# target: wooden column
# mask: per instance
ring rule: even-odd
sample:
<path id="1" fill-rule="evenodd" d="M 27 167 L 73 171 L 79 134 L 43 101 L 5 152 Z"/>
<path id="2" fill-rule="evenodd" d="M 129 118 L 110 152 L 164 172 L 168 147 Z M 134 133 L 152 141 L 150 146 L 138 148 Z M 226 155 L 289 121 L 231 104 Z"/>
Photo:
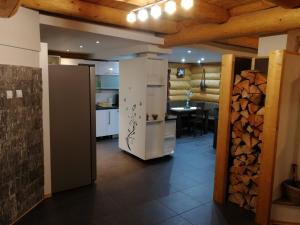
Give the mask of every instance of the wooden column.
<path id="1" fill-rule="evenodd" d="M 261 225 L 269 225 L 273 189 L 274 171 L 276 155 L 279 113 L 280 97 L 282 78 L 282 72 L 284 65 L 284 60 L 285 51 L 276 51 L 271 53 L 269 60 L 269 68 L 267 85 L 265 107 L 264 123 L 263 134 L 263 138 L 264 138 L 261 156 L 261 161 L 259 189 L 258 202 L 256 218 L 256 222 Z"/>
<path id="2" fill-rule="evenodd" d="M 224 204 L 225 202 L 227 186 L 228 172 L 228 163 L 230 140 L 230 108 L 232 92 L 232 88 L 234 76 L 234 67 L 235 59 L 234 55 L 229 54 L 227 55 L 223 55 L 222 59 L 221 78 L 220 94 L 219 105 L 219 111 L 218 134 L 217 144 L 216 161 L 215 173 L 214 194 L 214 199 L 217 203 Z"/>

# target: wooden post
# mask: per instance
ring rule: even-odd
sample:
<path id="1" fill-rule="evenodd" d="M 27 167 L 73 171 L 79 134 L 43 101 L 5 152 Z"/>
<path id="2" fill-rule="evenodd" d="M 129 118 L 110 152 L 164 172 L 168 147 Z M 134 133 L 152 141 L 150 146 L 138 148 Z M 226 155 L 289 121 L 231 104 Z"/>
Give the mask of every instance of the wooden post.
<path id="1" fill-rule="evenodd" d="M 227 185 L 228 167 L 228 163 L 230 140 L 230 108 L 232 92 L 232 88 L 234 77 L 234 67 L 235 59 L 234 55 L 229 54 L 227 55 L 223 55 L 222 59 L 221 78 L 220 94 L 219 105 L 219 111 L 218 134 L 217 144 L 216 163 L 215 172 L 214 195 L 214 199 L 217 203 L 224 204 L 226 196 Z"/>
<path id="2" fill-rule="evenodd" d="M 256 222 L 261 225 L 269 225 L 271 208 L 273 188 L 274 172 L 276 154 L 279 113 L 280 96 L 282 79 L 282 72 L 284 65 L 284 60 L 285 51 L 276 51 L 271 53 L 269 60 L 269 68 L 267 86 L 266 92 L 265 111 L 263 133 L 263 138 L 264 138 L 261 156 L 261 161 L 259 189 L 258 202 L 256 218 Z"/>

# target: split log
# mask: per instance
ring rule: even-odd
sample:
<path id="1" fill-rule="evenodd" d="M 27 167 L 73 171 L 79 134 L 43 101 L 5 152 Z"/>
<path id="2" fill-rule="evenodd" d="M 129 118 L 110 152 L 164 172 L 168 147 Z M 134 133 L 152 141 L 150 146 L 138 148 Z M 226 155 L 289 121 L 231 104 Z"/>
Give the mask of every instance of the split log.
<path id="1" fill-rule="evenodd" d="M 238 101 L 234 102 L 233 101 L 232 108 L 236 111 L 240 111 L 240 102 Z"/>
<path id="2" fill-rule="evenodd" d="M 236 129 L 242 132 L 243 132 L 243 129 L 241 121 L 239 120 L 240 121 L 235 121 L 234 124 L 234 129 L 232 130 L 236 130 Z"/>
<path id="3" fill-rule="evenodd" d="M 255 104 L 257 105 L 261 105 L 260 104 L 262 100 L 262 95 L 260 94 L 250 94 L 252 95 L 248 95 L 249 100 Z"/>
<path id="4" fill-rule="evenodd" d="M 243 146 L 239 146 L 236 148 L 235 155 L 236 156 L 238 156 L 242 154 L 251 154 L 252 152 L 252 150 L 249 146 L 245 145 L 241 145 Z"/>
<path id="5" fill-rule="evenodd" d="M 251 172 L 251 174 L 256 174 L 259 169 L 259 165 L 255 164 L 253 165 L 249 165 L 247 166 L 247 170 Z"/>
<path id="6" fill-rule="evenodd" d="M 247 159 L 245 163 L 247 164 L 245 165 L 250 165 L 254 163 L 257 158 L 255 155 L 251 154 L 249 154 L 248 156 L 247 154 Z"/>
<path id="7" fill-rule="evenodd" d="M 236 85 L 234 86 L 237 87 L 239 89 L 244 90 L 249 93 L 250 89 L 250 84 L 249 80 L 245 80 L 241 82 L 240 82 Z"/>
<path id="8" fill-rule="evenodd" d="M 257 105 L 253 103 L 249 103 L 251 104 L 248 104 L 248 110 L 250 114 L 252 114 L 256 113 L 259 109 L 260 107 Z"/>
<path id="9" fill-rule="evenodd" d="M 259 136 L 259 141 L 263 141 L 263 132 L 261 132 Z"/>
<path id="10" fill-rule="evenodd" d="M 249 204 L 251 208 L 252 207 L 254 209 L 255 209 L 257 204 L 256 205 L 257 200 L 257 197 L 255 196 L 253 197 L 252 198 Z"/>
<path id="11" fill-rule="evenodd" d="M 237 145 L 236 146 L 240 144 L 242 140 L 240 139 L 242 138 L 236 138 L 232 139 L 232 141 L 233 145 Z"/>
<path id="12" fill-rule="evenodd" d="M 242 98 L 249 98 L 250 97 L 249 93 L 245 90 L 244 90 L 240 93 L 242 96 Z"/>
<path id="13" fill-rule="evenodd" d="M 234 102 L 238 101 L 238 100 L 240 97 L 240 95 L 236 95 L 232 96 L 232 102 Z"/>
<path id="14" fill-rule="evenodd" d="M 258 138 L 261 132 L 259 129 L 255 128 L 253 128 L 254 134 L 254 136 Z"/>
<path id="15" fill-rule="evenodd" d="M 249 175 L 245 175 L 241 176 L 241 179 L 244 185 L 247 186 L 248 186 L 251 180 Z"/>
<path id="16" fill-rule="evenodd" d="M 255 175 L 251 177 L 251 181 L 257 185 L 258 185 L 259 181 L 259 175 L 255 174 L 257 175 Z"/>
<path id="17" fill-rule="evenodd" d="M 240 116 L 241 115 L 246 118 L 248 119 L 249 118 L 249 114 L 248 110 L 244 110 L 240 112 Z"/>
<path id="18" fill-rule="evenodd" d="M 232 111 L 231 116 L 231 123 L 233 124 L 235 121 L 239 119 L 240 115 L 240 113 L 236 111 Z"/>
<path id="19" fill-rule="evenodd" d="M 256 146 L 259 142 L 260 141 L 256 138 L 254 137 L 251 137 L 251 146 L 252 148 Z"/>
<path id="20" fill-rule="evenodd" d="M 262 84 L 258 86 L 258 87 L 262 93 L 266 95 L 266 88 L 267 84 L 265 83 L 266 84 Z"/>
<path id="21" fill-rule="evenodd" d="M 250 195 L 258 195 L 258 186 L 254 184 L 252 184 L 250 189 L 249 192 Z"/>
<path id="22" fill-rule="evenodd" d="M 232 185 L 236 185 L 236 184 L 240 183 L 240 179 L 239 181 L 238 176 L 234 175 L 236 174 L 232 174 L 229 176 L 230 182 Z"/>
<path id="23" fill-rule="evenodd" d="M 241 95 L 243 91 L 243 90 L 238 88 L 238 87 L 235 86 L 233 89 L 233 95 Z"/>
<path id="24" fill-rule="evenodd" d="M 267 83 L 267 79 L 265 75 L 261 73 L 257 73 L 255 77 L 255 85 L 258 85 L 256 86 Z"/>
<path id="25" fill-rule="evenodd" d="M 248 119 L 244 117 L 241 118 L 242 127 L 246 127 L 244 126 L 248 123 Z"/>
<path id="26" fill-rule="evenodd" d="M 265 111 L 265 107 L 263 107 L 258 111 L 257 111 L 256 115 L 263 116 L 264 116 Z"/>
<path id="27" fill-rule="evenodd" d="M 241 166 L 237 167 L 233 166 L 230 168 L 230 172 L 237 175 L 241 175 L 245 173 L 246 169 L 246 166 Z"/>
<path id="28" fill-rule="evenodd" d="M 256 77 L 255 73 L 252 73 L 254 72 L 250 70 L 246 70 L 241 72 L 241 76 L 246 79 L 249 80 L 250 84 L 253 84 L 255 81 Z"/>
<path id="29" fill-rule="evenodd" d="M 250 88 L 250 93 L 253 94 L 260 94 L 261 92 L 259 88 L 255 85 L 251 85 Z"/>
<path id="30" fill-rule="evenodd" d="M 244 203 L 245 203 L 245 199 L 244 199 L 242 194 L 238 193 L 233 193 L 235 194 L 230 194 L 228 198 L 229 201 L 233 203 L 237 204 L 241 207 L 243 207 Z"/>
<path id="31" fill-rule="evenodd" d="M 249 147 L 251 147 L 251 138 L 249 133 L 246 133 L 242 134 L 242 139 L 245 144 Z"/>
<path id="32" fill-rule="evenodd" d="M 247 125 L 247 130 L 249 133 L 253 133 L 254 131 L 250 125 L 248 127 Z"/>
<path id="33" fill-rule="evenodd" d="M 244 98 L 242 99 L 240 99 L 239 103 L 240 101 L 240 105 L 242 109 L 242 110 L 246 110 L 248 104 L 248 100 Z"/>
<path id="34" fill-rule="evenodd" d="M 237 130 L 233 130 L 232 133 L 232 138 L 241 138 L 243 133 L 240 131 L 236 129 Z"/>
<path id="35" fill-rule="evenodd" d="M 262 133 L 263 130 L 263 122 L 261 125 L 257 127 Z"/>
<path id="36" fill-rule="evenodd" d="M 249 116 L 249 124 L 254 127 L 258 127 L 263 124 L 264 120 L 264 117 L 259 115 L 251 114 Z"/>
<path id="37" fill-rule="evenodd" d="M 235 77 L 235 80 L 234 85 L 237 85 L 240 81 L 241 83 L 242 77 L 241 76 L 237 74 Z"/>

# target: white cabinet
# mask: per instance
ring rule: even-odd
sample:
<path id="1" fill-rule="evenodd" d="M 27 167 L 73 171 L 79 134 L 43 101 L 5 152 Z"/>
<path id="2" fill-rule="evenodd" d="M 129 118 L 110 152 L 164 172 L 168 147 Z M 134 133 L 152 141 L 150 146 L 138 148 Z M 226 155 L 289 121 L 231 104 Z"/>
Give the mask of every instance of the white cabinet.
<path id="1" fill-rule="evenodd" d="M 115 135 L 119 133 L 119 109 L 108 109 L 106 110 L 97 110 L 96 113 L 96 137 L 99 137 L 111 135 Z"/>
<path id="2" fill-rule="evenodd" d="M 119 74 L 119 63 L 117 62 L 98 62 L 96 65 L 96 75 L 114 75 Z"/>
<path id="3" fill-rule="evenodd" d="M 171 137 L 170 143 L 165 144 L 164 133 L 165 135 L 165 117 L 167 101 L 167 90 L 168 62 L 164 58 L 152 56 L 144 56 L 133 59 L 120 61 L 120 97 L 120 122 L 119 145 L 120 149 L 128 152 L 144 160 L 146 160 L 161 157 L 172 153 L 174 149 L 174 142 L 175 138 Z"/>

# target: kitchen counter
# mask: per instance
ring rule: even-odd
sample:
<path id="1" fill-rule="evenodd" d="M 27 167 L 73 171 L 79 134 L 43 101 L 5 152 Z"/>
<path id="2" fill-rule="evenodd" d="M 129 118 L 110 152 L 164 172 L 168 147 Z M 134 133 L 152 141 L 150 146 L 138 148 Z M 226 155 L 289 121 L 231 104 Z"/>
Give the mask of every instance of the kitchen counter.
<path id="1" fill-rule="evenodd" d="M 117 106 L 105 107 L 101 107 L 96 105 L 96 110 L 106 110 L 115 109 L 119 109 L 119 107 Z"/>

